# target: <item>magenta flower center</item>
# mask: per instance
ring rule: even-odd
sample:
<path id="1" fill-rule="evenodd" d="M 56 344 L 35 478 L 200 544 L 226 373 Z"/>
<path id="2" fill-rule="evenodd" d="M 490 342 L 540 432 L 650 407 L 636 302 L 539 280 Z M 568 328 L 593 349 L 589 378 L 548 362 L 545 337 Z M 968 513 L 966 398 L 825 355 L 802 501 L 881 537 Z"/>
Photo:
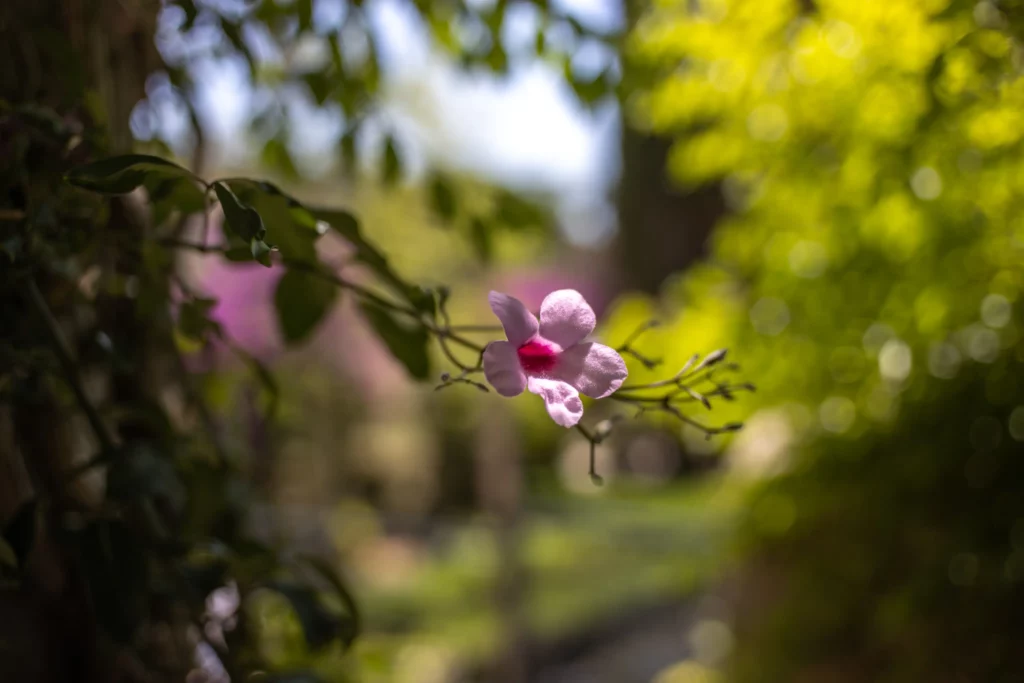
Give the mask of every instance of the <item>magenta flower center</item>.
<path id="1" fill-rule="evenodd" d="M 558 350 L 548 343 L 537 339 L 533 339 L 520 346 L 517 350 L 520 366 L 528 373 L 541 373 L 549 371 L 554 368 L 558 357 Z"/>

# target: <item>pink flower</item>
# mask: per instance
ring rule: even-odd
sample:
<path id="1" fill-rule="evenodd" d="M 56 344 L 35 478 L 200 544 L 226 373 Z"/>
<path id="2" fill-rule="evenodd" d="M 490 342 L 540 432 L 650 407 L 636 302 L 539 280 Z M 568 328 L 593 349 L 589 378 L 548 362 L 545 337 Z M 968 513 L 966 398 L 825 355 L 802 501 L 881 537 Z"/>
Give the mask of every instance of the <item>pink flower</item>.
<path id="1" fill-rule="evenodd" d="M 517 396 L 525 389 L 542 397 L 549 414 L 556 423 L 567 428 L 576 425 L 584 412 L 579 393 L 594 398 L 604 398 L 618 389 L 627 376 L 626 365 L 617 351 L 605 345 L 582 340 L 594 330 L 597 316 L 578 291 L 566 289 L 553 292 L 542 301 L 539 321 L 518 299 L 492 290 L 489 295 L 490 306 L 501 322 L 508 340 L 488 343 L 483 356 L 485 377 L 498 393 L 508 397 Z"/>

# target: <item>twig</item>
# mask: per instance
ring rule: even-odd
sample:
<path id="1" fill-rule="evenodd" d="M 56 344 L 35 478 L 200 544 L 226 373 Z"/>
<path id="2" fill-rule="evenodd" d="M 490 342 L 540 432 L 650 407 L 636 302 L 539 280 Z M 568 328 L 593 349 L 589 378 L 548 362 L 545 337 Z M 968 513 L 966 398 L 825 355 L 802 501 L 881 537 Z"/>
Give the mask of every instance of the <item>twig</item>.
<path id="1" fill-rule="evenodd" d="M 34 280 L 29 280 L 27 287 L 27 298 L 46 328 L 51 344 L 63 371 L 65 380 L 86 417 L 104 452 L 109 453 L 116 450 L 117 444 L 113 434 L 89 399 L 81 380 L 78 369 L 70 348 L 56 320 Z"/>
<path id="2" fill-rule="evenodd" d="M 596 486 L 602 486 L 605 480 L 596 472 L 596 447 L 600 439 L 581 424 L 577 424 L 575 427 L 584 437 L 589 443 L 589 466 L 588 473 L 592 482 Z"/>

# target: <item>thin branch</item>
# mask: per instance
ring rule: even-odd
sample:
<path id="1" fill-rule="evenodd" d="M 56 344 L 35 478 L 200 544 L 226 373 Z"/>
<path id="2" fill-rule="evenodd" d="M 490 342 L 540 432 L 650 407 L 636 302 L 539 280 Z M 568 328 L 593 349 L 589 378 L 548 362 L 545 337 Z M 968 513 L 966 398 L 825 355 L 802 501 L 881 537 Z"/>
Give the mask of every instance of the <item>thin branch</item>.
<path id="1" fill-rule="evenodd" d="M 446 327 L 441 327 L 426 318 L 418 311 L 408 306 L 384 298 L 365 287 L 304 261 L 284 258 L 281 262 L 288 267 L 306 272 L 333 283 L 340 287 L 351 291 L 362 298 L 388 310 L 405 315 L 414 319 L 435 336 L 442 337 L 471 350 L 482 353 L 484 347 L 452 331 Z"/>
<path id="2" fill-rule="evenodd" d="M 104 422 L 98 411 L 89 399 L 81 380 L 76 361 L 55 317 L 54 317 L 34 280 L 29 280 L 27 287 L 27 298 L 46 328 L 51 344 L 63 371 L 65 380 L 86 417 L 104 452 L 110 453 L 116 450 L 117 442 L 112 431 Z"/>
<path id="3" fill-rule="evenodd" d="M 602 486 L 605 480 L 596 472 L 596 447 L 601 439 L 596 435 L 590 432 L 587 428 L 580 424 L 576 424 L 575 429 L 580 432 L 589 443 L 589 464 L 588 473 L 592 482 L 596 486 Z"/>
<path id="4" fill-rule="evenodd" d="M 455 332 L 472 333 L 500 333 L 504 331 L 502 325 L 449 325 L 448 329 Z"/>

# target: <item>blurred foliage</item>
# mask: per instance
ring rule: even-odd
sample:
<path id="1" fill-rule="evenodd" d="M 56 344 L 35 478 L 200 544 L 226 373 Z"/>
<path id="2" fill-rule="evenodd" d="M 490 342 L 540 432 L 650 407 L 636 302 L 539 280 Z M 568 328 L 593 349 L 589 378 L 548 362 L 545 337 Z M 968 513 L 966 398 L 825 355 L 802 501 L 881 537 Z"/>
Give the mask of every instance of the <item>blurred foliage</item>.
<path id="1" fill-rule="evenodd" d="M 408 174 L 408 160 L 401 133 L 388 114 L 389 87 L 381 44 L 382 32 L 376 5 L 359 1 L 263 0 L 256 2 L 197 0 L 170 0 L 163 11 L 160 37 L 164 65 L 156 80 L 166 80 L 174 97 L 187 109 L 193 129 L 194 153 L 203 155 L 203 134 L 195 100 L 195 82 L 206 59 L 241 59 L 248 68 L 249 83 L 258 95 L 249 120 L 249 138 L 265 168 L 290 180 L 299 176 L 289 145 L 291 123 L 288 110 L 298 100 L 341 117 L 342 125 L 337 144 L 338 167 L 354 176 L 358 166 L 373 168 L 384 187 L 396 187 Z M 406 1 L 395 10 L 409 13 L 428 30 L 432 49 L 467 70 L 484 71 L 497 79 L 507 75 L 513 62 L 540 59 L 550 63 L 564 77 L 582 105 L 591 107 L 615 95 L 622 75 L 615 59 L 599 74 L 579 73 L 573 65 L 574 52 L 583 44 L 615 52 L 622 36 L 594 30 L 558 4 L 541 0 L 502 0 L 486 3 L 445 0 L 439 2 Z M 489 206 L 461 205 L 458 183 L 442 159 L 427 159 L 431 171 L 424 184 L 430 189 L 430 201 L 441 219 L 459 226 L 482 261 L 490 261 L 495 232 L 550 225 L 541 198 L 518 196 L 492 186 Z M 507 54 L 505 21 L 510 15 L 532 16 L 535 35 L 527 54 Z M 139 105 L 147 112 L 147 100 Z"/>
<path id="2" fill-rule="evenodd" d="M 50 543 L 60 547 L 69 564 L 45 571 L 72 572 L 83 601 L 76 635 L 86 641 L 93 630 L 140 665 L 179 671 L 193 663 L 169 657 L 161 629 L 184 635 L 216 652 L 222 667 L 235 676 L 267 666 L 257 640 L 248 636 L 258 595 L 276 594 L 301 623 L 300 636 L 311 651 L 350 645 L 359 628 L 357 607 L 333 568 L 263 543 L 248 531 L 245 519 L 250 494 L 241 476 L 239 454 L 228 452 L 183 364 L 175 339 L 209 340 L 223 336 L 219 325 L 207 316 L 216 302 L 191 295 L 176 278 L 172 253 L 183 216 L 205 208 L 208 197 L 219 197 L 232 242 L 221 251 L 242 250 L 242 258 L 269 263 L 271 238 L 307 269 L 286 280 L 278 299 L 282 326 L 291 342 L 302 338 L 324 313 L 338 288 L 305 279 L 317 267 L 311 243 L 322 234 L 313 213 L 272 186 L 238 179 L 208 184 L 173 162 L 145 155 L 123 155 L 83 164 L 103 143 L 89 130 L 83 138 L 80 121 L 31 106 L 2 105 L 0 120 L 6 152 L 0 172 L 4 193 L 0 291 L 7 320 L 0 343 L 6 357 L 0 375 L 5 422 L 3 458 L 30 455 L 35 491 L 6 522 L 3 532 L 3 574 L 12 592 L 37 590 Z M 126 193 L 146 187 L 153 202 L 149 216 L 167 218 L 156 226 L 135 215 Z M 257 359 L 238 350 L 263 383 L 273 390 L 273 378 Z M 329 218 L 345 217 L 348 235 L 358 242 L 359 226 L 351 216 L 335 210 Z M 409 294 L 419 291 L 388 270 L 389 282 Z M 76 435 L 67 415 L 83 415 L 89 428 Z M 160 399 L 167 391 L 181 392 L 187 408 Z M 105 390 L 87 383 L 87 378 L 109 377 Z M 218 607 L 214 595 L 230 590 L 235 596 Z M 98 471 L 105 471 L 104 485 L 96 487 Z"/>
<path id="3" fill-rule="evenodd" d="M 1015 1 L 701 0 L 657 5 L 639 22 L 629 44 L 634 58 L 661 77 L 632 104 L 636 124 L 674 136 L 670 173 L 685 185 L 720 181 L 733 212 L 715 230 L 710 259 L 665 286 L 666 297 L 678 309 L 662 338 L 648 337 L 646 351 L 682 363 L 670 339 L 689 333 L 691 344 L 733 346 L 758 372 L 758 404 L 782 408 L 793 461 L 775 453 L 787 474 L 766 484 L 752 506 L 744 543 L 753 556 L 744 613 L 767 614 L 742 620 L 729 680 L 938 680 L 1011 681 L 1024 675 L 1020 653 L 1022 588 L 1020 566 L 1021 487 L 1022 345 L 1020 304 L 1024 275 L 1022 130 L 1017 121 L 1024 93 L 1021 65 L 1024 6 Z M 653 305 L 637 299 L 620 307 L 614 324 L 621 335 L 649 314 Z"/>
<path id="4" fill-rule="evenodd" d="M 645 489 L 631 493 L 626 486 L 609 495 L 586 500 L 540 494 L 529 497 L 531 512 L 523 525 L 520 557 L 531 588 L 524 611 L 531 635 L 540 642 L 555 643 L 579 633 L 582 625 L 599 623 L 630 610 L 682 601 L 721 570 L 726 555 L 724 543 L 742 500 L 740 489 L 717 479 L 671 486 L 659 491 Z M 451 667 L 481 666 L 503 648 L 500 617 L 489 608 L 501 559 L 492 534 L 485 523 L 475 523 L 445 534 L 442 547 L 421 560 L 395 554 L 394 564 L 386 575 L 366 578 L 365 597 L 369 619 L 361 648 L 394 663 L 402 662 L 404 653 L 422 647 L 443 655 Z M 378 680 L 369 669 L 366 680 L 416 681 L 393 670 Z"/>

